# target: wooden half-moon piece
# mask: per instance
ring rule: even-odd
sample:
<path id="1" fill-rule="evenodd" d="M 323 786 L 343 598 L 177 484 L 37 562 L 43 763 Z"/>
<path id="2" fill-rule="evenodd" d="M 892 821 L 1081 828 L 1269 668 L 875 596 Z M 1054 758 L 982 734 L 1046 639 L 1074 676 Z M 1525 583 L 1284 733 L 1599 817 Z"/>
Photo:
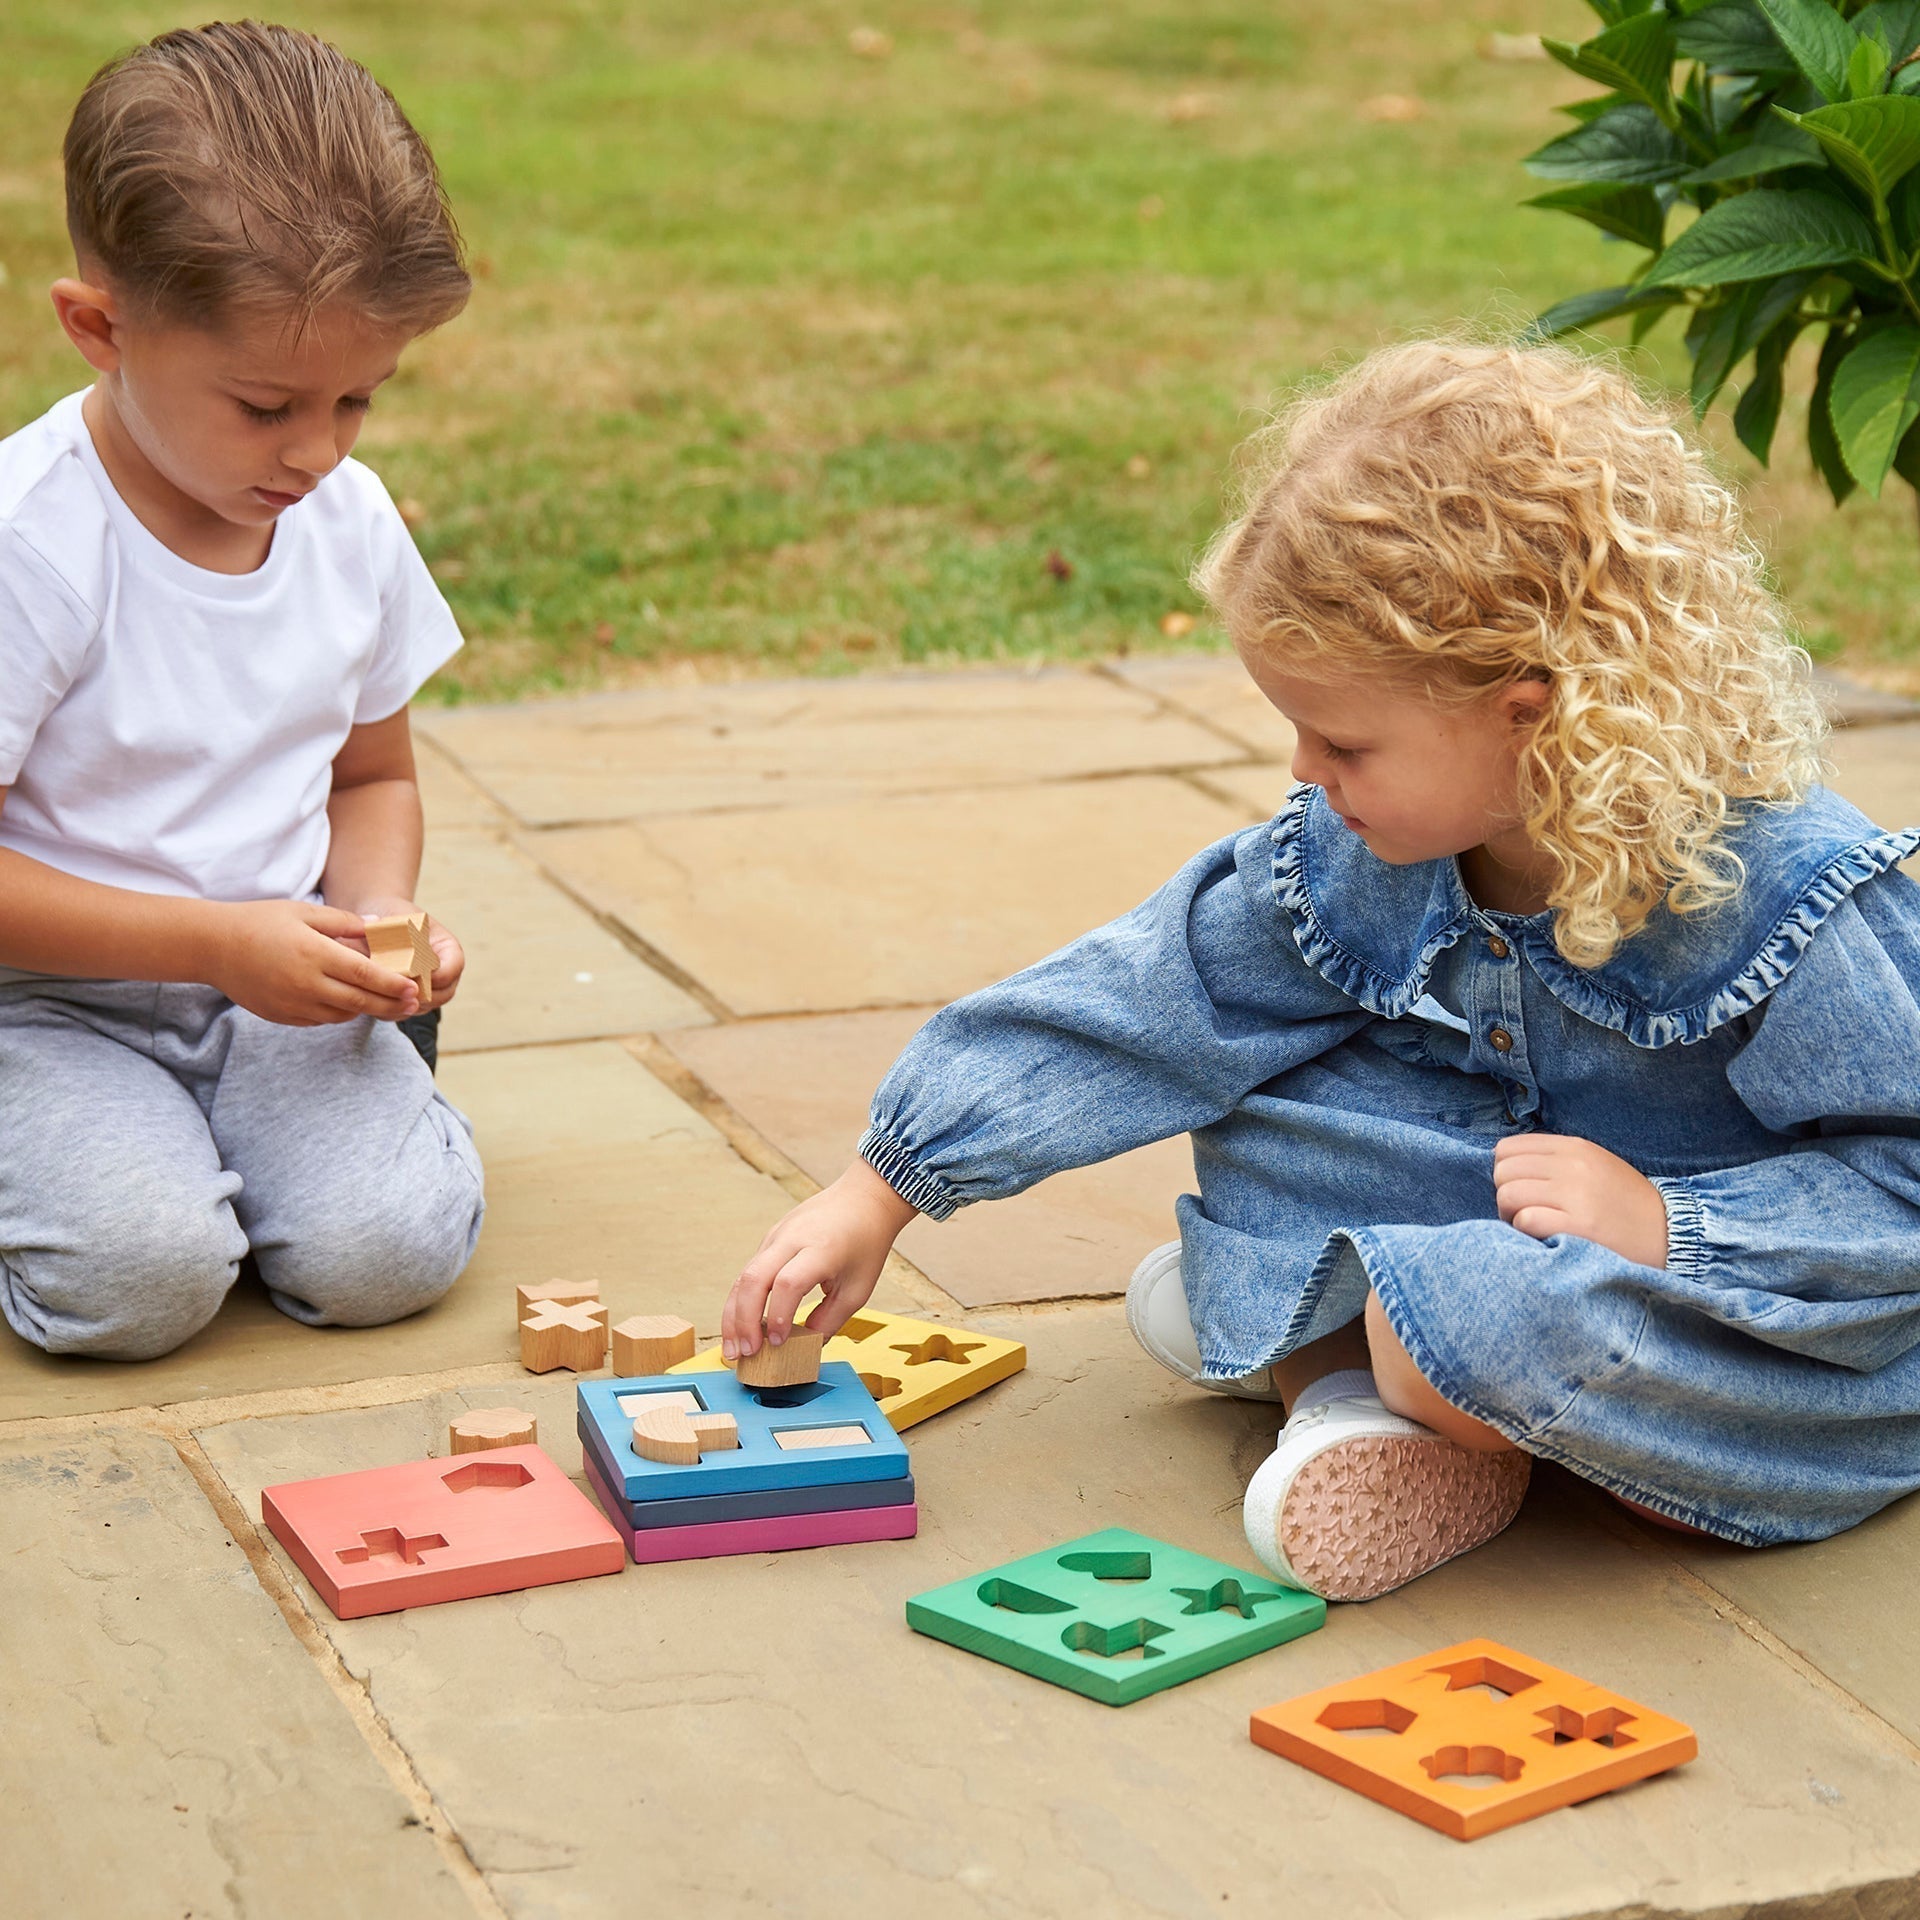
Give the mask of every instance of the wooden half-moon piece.
<path id="1" fill-rule="evenodd" d="M 689 1415 L 679 1404 L 644 1409 L 634 1418 L 632 1444 L 636 1454 L 661 1464 L 685 1466 L 696 1465 L 704 1452 L 736 1449 L 739 1445 L 738 1424 L 732 1415 L 703 1413 Z"/>

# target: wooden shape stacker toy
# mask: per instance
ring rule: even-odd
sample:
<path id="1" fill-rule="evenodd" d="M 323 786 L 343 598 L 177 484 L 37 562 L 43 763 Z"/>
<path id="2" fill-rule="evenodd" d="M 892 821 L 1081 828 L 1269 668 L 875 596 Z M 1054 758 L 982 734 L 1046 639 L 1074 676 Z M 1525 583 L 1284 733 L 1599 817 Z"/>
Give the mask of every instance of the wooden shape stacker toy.
<path id="1" fill-rule="evenodd" d="M 374 964 L 414 979 L 422 1008 L 432 1005 L 432 981 L 436 962 L 430 939 L 431 922 L 424 910 L 408 915 L 393 915 L 367 921 L 364 930 Z"/>
<path id="2" fill-rule="evenodd" d="M 1255 1712 L 1249 1726 L 1253 1741 L 1457 1839 L 1468 1840 L 1668 1770 L 1695 1758 L 1698 1743 L 1690 1727 L 1496 1642 L 1475 1639 Z"/>
<path id="3" fill-rule="evenodd" d="M 1194 1553 L 1114 1527 L 919 1595 L 906 1603 L 907 1621 L 915 1630 L 1113 1706 L 1121 1706 L 1313 1631 L 1325 1621 L 1325 1601 Z"/>
<path id="4" fill-rule="evenodd" d="M 872 1309 L 863 1309 L 827 1341 L 820 1358 L 851 1364 L 896 1432 L 904 1430 L 1023 1369 L 1027 1359 L 1023 1343 Z M 709 1372 L 725 1366 L 717 1345 L 669 1369 L 680 1374 Z M 616 1371 L 626 1372 L 616 1357 Z"/>
<path id="5" fill-rule="evenodd" d="M 658 1561 L 911 1536 L 918 1522 L 906 1451 L 851 1367 L 832 1363 L 817 1381 L 756 1389 L 725 1372 L 581 1382 L 578 1391 L 578 1422 L 588 1483 L 638 1561 Z"/>

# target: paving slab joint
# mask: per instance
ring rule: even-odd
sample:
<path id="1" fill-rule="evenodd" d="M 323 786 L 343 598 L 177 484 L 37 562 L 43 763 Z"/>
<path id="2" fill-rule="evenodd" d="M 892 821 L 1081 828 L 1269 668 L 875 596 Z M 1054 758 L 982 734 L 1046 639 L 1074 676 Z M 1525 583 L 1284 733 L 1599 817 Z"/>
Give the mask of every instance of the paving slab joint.
<path id="1" fill-rule="evenodd" d="M 510 1920 L 444 1807 L 436 1800 L 364 1685 L 350 1670 L 266 1545 L 264 1539 L 191 1431 L 170 1435 L 178 1457 L 247 1560 L 259 1585 L 272 1601 L 404 1801 L 416 1822 L 427 1831 L 447 1868 L 481 1920 Z"/>

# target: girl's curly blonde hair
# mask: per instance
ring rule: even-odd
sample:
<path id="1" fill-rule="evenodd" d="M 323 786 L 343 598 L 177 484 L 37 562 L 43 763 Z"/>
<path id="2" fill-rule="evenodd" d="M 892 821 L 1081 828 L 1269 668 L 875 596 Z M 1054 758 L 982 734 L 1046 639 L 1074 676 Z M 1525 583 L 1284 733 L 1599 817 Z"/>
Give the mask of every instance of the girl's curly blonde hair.
<path id="1" fill-rule="evenodd" d="M 1702 912 L 1737 893 L 1743 872 L 1722 838 L 1740 801 L 1794 802 L 1816 781 L 1825 726 L 1804 652 L 1794 644 L 1731 493 L 1667 418 L 1616 368 L 1565 349 L 1424 340 L 1383 349 L 1295 403 L 1250 444 L 1245 513 L 1216 538 L 1193 577 L 1238 647 L 1308 679 L 1380 676 L 1463 706 L 1523 679 L 1546 681 L 1551 697 L 1519 760 L 1525 827 L 1554 863 L 1555 944 L 1570 963 L 1594 967 L 1611 957 L 1663 900 L 1676 913 Z"/>

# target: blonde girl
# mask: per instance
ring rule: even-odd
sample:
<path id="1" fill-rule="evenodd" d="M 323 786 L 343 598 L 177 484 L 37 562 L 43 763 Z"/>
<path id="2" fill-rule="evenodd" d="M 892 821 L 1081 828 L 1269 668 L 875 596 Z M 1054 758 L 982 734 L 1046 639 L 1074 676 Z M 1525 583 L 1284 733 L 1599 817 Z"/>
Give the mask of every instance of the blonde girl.
<path id="1" fill-rule="evenodd" d="M 826 1296 L 808 1324 L 831 1331 L 867 1298 L 899 1228 L 1184 1130 L 1192 1134 L 1198 1191 L 1179 1202 L 1180 1241 L 1147 1256 L 1128 1291 L 1129 1322 L 1152 1357 L 1201 1388 L 1285 1403 L 1287 1423 L 1245 1495 L 1249 1544 L 1276 1577 L 1336 1599 L 1368 1599 L 1491 1537 L 1516 1513 L 1534 1456 L 1555 1459 L 1657 1519 L 1751 1545 L 1831 1535 L 1920 1485 L 1920 890 L 1896 870 L 1920 832 L 1884 833 L 1816 782 L 1821 724 L 1806 672 L 1725 488 L 1664 416 L 1615 370 L 1562 350 L 1419 342 L 1374 354 L 1263 436 L 1247 505 L 1198 572 L 1251 678 L 1297 730 L 1296 790 L 1276 820 L 1204 850 L 1139 909 L 931 1020 L 883 1082 L 855 1165 L 774 1228 L 729 1295 L 722 1328 L 730 1351 L 782 1338 L 813 1288 Z"/>

